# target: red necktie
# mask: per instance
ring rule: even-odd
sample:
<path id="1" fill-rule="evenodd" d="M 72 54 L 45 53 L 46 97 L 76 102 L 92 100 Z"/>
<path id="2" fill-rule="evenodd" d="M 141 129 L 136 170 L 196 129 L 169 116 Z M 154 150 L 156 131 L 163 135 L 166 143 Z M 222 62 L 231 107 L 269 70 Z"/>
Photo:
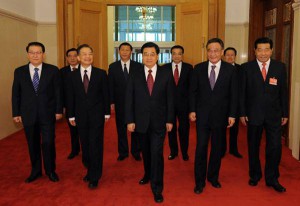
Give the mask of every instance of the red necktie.
<path id="1" fill-rule="evenodd" d="M 174 73 L 174 78 L 176 85 L 178 85 L 179 77 L 179 73 L 178 66 L 176 63 Z"/>
<path id="2" fill-rule="evenodd" d="M 89 81 L 87 73 L 87 70 L 84 70 L 83 84 L 84 84 L 85 93 L 87 93 L 88 89 Z"/>
<path id="3" fill-rule="evenodd" d="M 153 88 L 153 86 L 154 82 L 153 77 L 151 73 L 152 73 L 152 70 L 148 70 L 147 83 L 148 88 L 150 95 L 151 96 Z"/>
<path id="4" fill-rule="evenodd" d="M 265 69 L 266 63 L 264 63 L 266 62 L 262 63 L 262 71 L 261 71 L 264 81 L 266 80 L 266 67 Z"/>

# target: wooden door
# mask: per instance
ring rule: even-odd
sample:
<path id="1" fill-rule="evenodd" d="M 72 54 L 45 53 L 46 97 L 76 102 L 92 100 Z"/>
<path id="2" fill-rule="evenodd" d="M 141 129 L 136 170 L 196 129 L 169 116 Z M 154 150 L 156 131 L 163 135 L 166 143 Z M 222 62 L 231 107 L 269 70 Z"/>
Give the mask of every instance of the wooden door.
<path id="1" fill-rule="evenodd" d="M 184 61 L 194 65 L 198 63 L 206 60 L 206 51 L 205 46 L 208 36 L 208 6 L 207 2 L 203 1 L 202 3 L 185 3 L 176 5 L 176 43 L 181 45 L 184 47 L 185 51 L 184 57 Z"/>
<path id="2" fill-rule="evenodd" d="M 107 15 L 106 6 L 104 7 L 101 3 L 81 0 L 74 2 L 74 41 L 76 42 L 76 46 L 83 44 L 89 44 L 93 48 L 94 58 L 94 66 L 99 67 L 105 69 L 107 68 L 107 40 L 106 42 L 107 36 Z"/>

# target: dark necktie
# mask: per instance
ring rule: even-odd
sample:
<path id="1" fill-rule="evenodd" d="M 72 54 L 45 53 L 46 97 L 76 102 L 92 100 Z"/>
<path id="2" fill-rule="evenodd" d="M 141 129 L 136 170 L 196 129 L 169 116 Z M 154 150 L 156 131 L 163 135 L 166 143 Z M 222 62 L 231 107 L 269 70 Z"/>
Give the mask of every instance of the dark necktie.
<path id="1" fill-rule="evenodd" d="M 33 79 L 32 78 L 33 85 L 35 92 L 36 93 L 37 93 L 39 84 L 39 77 L 38 73 L 39 69 L 38 68 L 34 68 L 34 72 Z"/>
<path id="2" fill-rule="evenodd" d="M 129 79 L 128 78 L 129 73 L 128 72 L 126 65 L 125 63 L 124 66 L 124 72 L 125 80 Z"/>
<path id="3" fill-rule="evenodd" d="M 266 80 L 266 66 L 265 68 L 266 64 L 265 62 L 263 63 L 262 64 L 262 71 L 261 71 L 264 81 Z"/>
<path id="4" fill-rule="evenodd" d="M 175 65 L 174 76 L 175 84 L 178 85 L 179 78 L 179 74 L 178 65 L 177 64 Z"/>
<path id="5" fill-rule="evenodd" d="M 72 71 L 75 71 L 77 68 L 76 67 L 72 67 Z"/>
<path id="6" fill-rule="evenodd" d="M 89 80 L 87 73 L 87 70 L 84 70 L 83 84 L 84 84 L 85 93 L 87 93 L 88 90 Z"/>
<path id="7" fill-rule="evenodd" d="M 214 65 L 212 65 L 211 68 L 211 70 L 209 78 L 210 85 L 212 90 L 214 89 L 215 83 L 215 70 L 216 66 Z"/>
<path id="8" fill-rule="evenodd" d="M 153 86 L 154 82 L 153 77 L 151 73 L 152 73 L 152 70 L 148 70 L 147 83 L 148 88 L 150 95 L 151 96 L 153 88 Z"/>

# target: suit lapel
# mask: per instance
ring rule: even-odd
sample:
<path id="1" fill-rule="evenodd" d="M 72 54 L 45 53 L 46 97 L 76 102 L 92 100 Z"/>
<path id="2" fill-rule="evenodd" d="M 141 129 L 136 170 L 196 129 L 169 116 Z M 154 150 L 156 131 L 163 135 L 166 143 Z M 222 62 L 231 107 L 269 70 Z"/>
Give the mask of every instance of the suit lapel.
<path id="1" fill-rule="evenodd" d="M 225 77 L 226 74 L 225 73 L 224 65 L 222 61 L 221 64 L 219 72 L 217 79 L 215 83 L 214 90 L 217 89 L 222 82 Z"/>
<path id="2" fill-rule="evenodd" d="M 81 75 L 81 65 L 79 65 L 78 70 L 77 70 L 73 72 L 77 72 L 75 76 L 76 80 L 76 82 L 79 82 L 81 93 L 85 95 L 85 92 L 83 83 Z"/>
<path id="3" fill-rule="evenodd" d="M 25 73 L 24 77 L 25 79 L 28 83 L 32 89 L 33 92 L 35 92 L 34 89 L 31 77 L 30 75 L 29 64 L 28 64 L 25 69 L 24 73 Z"/>
<path id="4" fill-rule="evenodd" d="M 160 83 L 162 77 L 161 76 L 161 69 L 157 64 L 157 69 L 154 83 L 152 92 L 152 96 L 158 88 L 156 87 L 159 87 L 159 83 Z"/>
<path id="5" fill-rule="evenodd" d="M 38 92 L 41 90 L 45 83 L 47 76 L 47 69 L 49 69 L 45 66 L 44 62 L 42 65 L 42 69 L 39 82 L 38 88 Z"/>

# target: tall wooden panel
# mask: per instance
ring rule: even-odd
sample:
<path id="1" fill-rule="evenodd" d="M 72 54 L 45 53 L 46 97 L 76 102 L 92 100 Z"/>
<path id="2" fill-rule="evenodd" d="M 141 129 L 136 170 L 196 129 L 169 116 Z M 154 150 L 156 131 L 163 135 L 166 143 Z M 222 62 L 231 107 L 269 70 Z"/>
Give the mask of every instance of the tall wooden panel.
<path id="1" fill-rule="evenodd" d="M 103 68 L 107 68 L 107 44 L 105 40 L 107 39 L 106 24 L 107 21 L 106 8 L 103 8 L 101 3 L 97 2 L 93 2 L 81 0 L 79 1 L 75 1 L 74 18 L 74 38 L 78 47 L 81 44 L 89 44 L 93 48 L 94 58 L 94 66 Z"/>
<path id="2" fill-rule="evenodd" d="M 188 62 L 194 65 L 198 63 L 206 60 L 205 47 L 206 42 L 208 37 L 208 20 L 207 3 L 203 2 L 204 3 L 190 3 L 178 4 L 176 7 L 176 35 L 177 35 L 176 39 L 176 43 L 181 44 L 185 48 L 184 61 Z"/>

